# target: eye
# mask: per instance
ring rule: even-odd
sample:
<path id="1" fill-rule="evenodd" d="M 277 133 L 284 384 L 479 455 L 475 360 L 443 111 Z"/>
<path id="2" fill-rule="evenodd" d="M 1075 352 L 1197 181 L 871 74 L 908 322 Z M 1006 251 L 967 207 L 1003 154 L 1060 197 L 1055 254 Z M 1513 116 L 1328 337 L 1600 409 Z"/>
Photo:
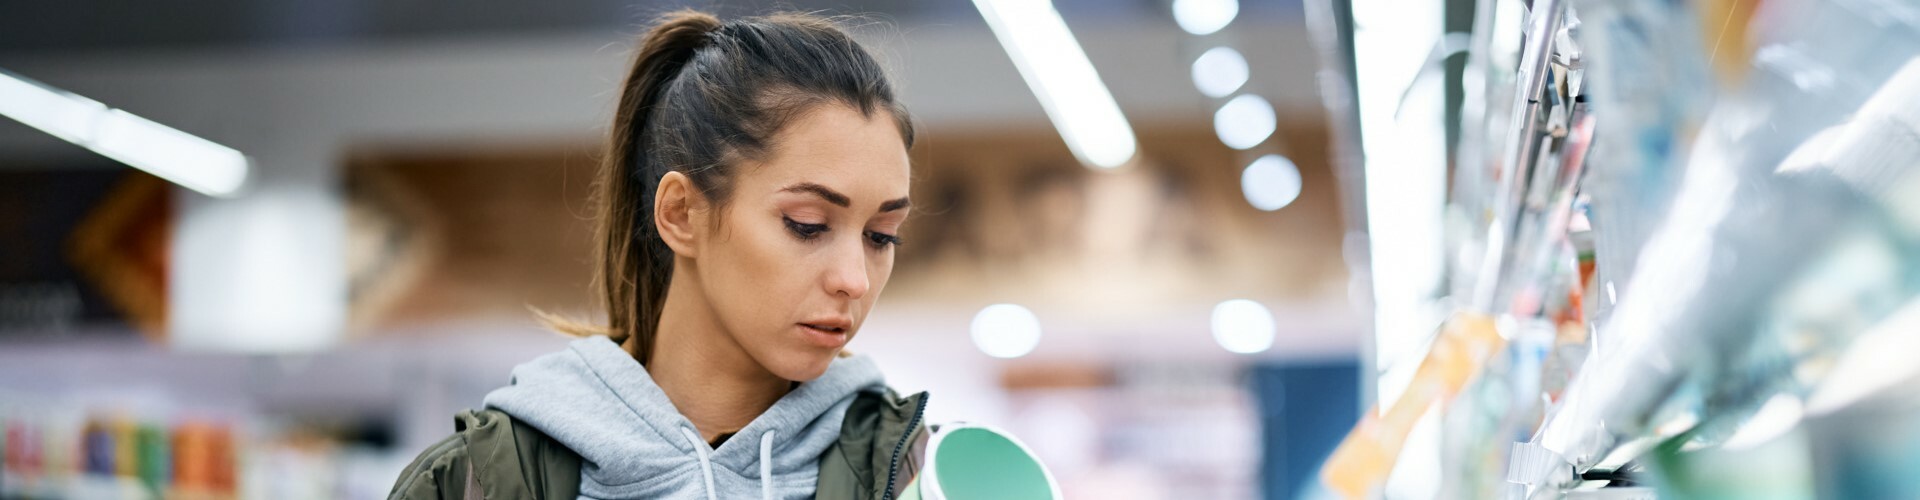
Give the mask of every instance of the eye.
<path id="1" fill-rule="evenodd" d="M 811 241 L 829 230 L 828 226 L 824 224 L 817 224 L 801 223 L 783 216 L 783 221 L 788 229 L 799 239 L 803 241 Z"/>
<path id="2" fill-rule="evenodd" d="M 876 249 L 884 249 L 890 246 L 897 246 L 902 244 L 903 240 L 897 236 L 880 232 L 868 231 L 866 235 L 869 244 Z"/>

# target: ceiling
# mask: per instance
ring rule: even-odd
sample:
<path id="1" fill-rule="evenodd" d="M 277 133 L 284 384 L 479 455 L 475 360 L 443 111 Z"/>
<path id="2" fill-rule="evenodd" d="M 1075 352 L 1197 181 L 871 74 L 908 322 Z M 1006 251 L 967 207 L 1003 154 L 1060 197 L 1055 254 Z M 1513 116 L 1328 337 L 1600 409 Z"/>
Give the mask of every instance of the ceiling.
<path id="1" fill-rule="evenodd" d="M 694 7 L 729 15 L 787 9 L 840 14 L 872 14 L 902 25 L 974 23 L 980 19 L 969 1 L 811 0 L 739 0 L 726 2 L 673 0 L 571 0 L 555 2 L 512 0 L 173 0 L 162 2 L 127 0 L 78 0 L 72 1 L 0 0 L 0 68 L 9 57 L 150 50 L 186 50 L 246 47 L 303 47 L 350 44 L 379 44 L 423 39 L 533 36 L 582 32 L 632 30 L 654 15 L 681 7 Z M 1170 18 L 1167 0 L 1055 0 L 1055 4 L 1069 23 L 1098 23 Z M 1243 2 L 1242 15 L 1253 18 L 1299 17 L 1299 0 L 1256 0 Z"/>

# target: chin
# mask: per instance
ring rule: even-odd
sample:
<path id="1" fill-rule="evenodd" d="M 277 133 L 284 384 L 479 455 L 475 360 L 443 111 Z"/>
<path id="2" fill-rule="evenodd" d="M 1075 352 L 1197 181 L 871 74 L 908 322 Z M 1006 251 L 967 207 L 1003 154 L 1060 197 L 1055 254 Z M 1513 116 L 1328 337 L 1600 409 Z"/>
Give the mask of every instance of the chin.
<path id="1" fill-rule="evenodd" d="M 783 352 L 767 366 L 768 370 L 780 378 L 791 381 L 804 383 L 818 378 L 824 374 L 835 357 L 834 353 L 818 353 L 810 351 L 796 351 Z"/>

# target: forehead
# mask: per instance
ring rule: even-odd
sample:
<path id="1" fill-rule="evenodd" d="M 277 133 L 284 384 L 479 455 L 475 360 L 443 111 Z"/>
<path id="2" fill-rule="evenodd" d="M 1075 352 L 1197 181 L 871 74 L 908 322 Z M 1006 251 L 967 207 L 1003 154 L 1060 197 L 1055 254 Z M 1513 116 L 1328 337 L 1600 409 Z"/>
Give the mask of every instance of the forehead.
<path id="1" fill-rule="evenodd" d="M 847 194 L 859 205 L 868 205 L 906 196 L 910 177 L 910 161 L 902 138 L 893 118 L 887 111 L 879 110 L 871 116 L 864 116 L 853 108 L 841 105 L 821 105 L 789 121 L 774 137 L 766 158 L 741 173 L 740 185 L 762 190 L 779 190 L 792 183 L 801 181 L 817 183 Z"/>

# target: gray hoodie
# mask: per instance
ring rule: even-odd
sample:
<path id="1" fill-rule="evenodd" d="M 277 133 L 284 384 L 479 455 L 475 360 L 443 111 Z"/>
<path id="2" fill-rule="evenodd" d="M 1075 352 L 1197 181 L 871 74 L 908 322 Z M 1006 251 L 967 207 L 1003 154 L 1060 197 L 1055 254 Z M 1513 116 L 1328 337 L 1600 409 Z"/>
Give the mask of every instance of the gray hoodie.
<path id="1" fill-rule="evenodd" d="M 799 386 L 717 448 L 709 445 L 631 355 L 602 335 L 573 341 L 566 350 L 545 355 L 513 369 L 511 384 L 487 394 L 484 402 L 545 433 L 583 458 L 581 497 L 594 499 L 657 498 L 705 498 L 711 500 L 759 497 L 766 500 L 812 498 L 817 486 L 819 457 L 839 438 L 843 417 L 858 391 L 885 391 L 879 368 L 863 356 L 836 358 L 822 376 Z"/>

